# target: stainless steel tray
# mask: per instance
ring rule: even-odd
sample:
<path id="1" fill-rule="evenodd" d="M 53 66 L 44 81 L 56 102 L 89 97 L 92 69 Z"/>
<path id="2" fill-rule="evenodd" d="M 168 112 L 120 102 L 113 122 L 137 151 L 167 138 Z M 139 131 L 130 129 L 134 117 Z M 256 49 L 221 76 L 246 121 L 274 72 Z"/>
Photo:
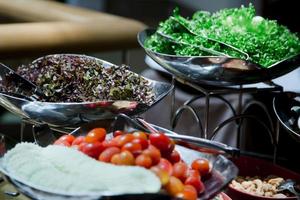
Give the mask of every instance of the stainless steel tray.
<path id="1" fill-rule="evenodd" d="M 164 54 L 155 52 L 145 47 L 144 44 L 145 40 L 155 33 L 156 29 L 147 29 L 138 33 L 137 38 L 139 43 L 148 55 L 156 62 L 168 71 L 177 77 L 184 79 L 184 80 L 200 84 L 216 86 L 223 86 L 247 84 L 267 81 L 283 75 L 299 67 L 300 65 L 300 54 L 291 58 L 275 64 L 269 68 L 263 68 L 257 64 L 249 61 L 235 58 L 216 56 L 180 56 Z"/>
<path id="2" fill-rule="evenodd" d="M 9 111 L 35 124 L 42 123 L 46 123 L 55 128 L 74 129 L 82 124 L 93 120 L 106 119 L 113 119 L 117 114 L 122 113 L 132 116 L 140 114 L 144 112 L 164 98 L 171 90 L 173 86 L 171 84 L 152 80 L 146 78 L 149 82 L 149 86 L 153 89 L 155 96 L 153 103 L 149 105 L 140 102 L 132 101 L 123 101 L 119 100 L 111 101 L 85 102 L 79 103 L 59 103 L 35 101 L 11 94 L 0 92 L 0 104 Z M 100 59 L 84 56 L 86 57 L 99 60 L 103 63 L 104 67 L 111 67 L 113 64 Z M 77 56 L 83 56 L 82 54 Z"/>
<path id="3" fill-rule="evenodd" d="M 204 184 L 206 188 L 205 192 L 200 195 L 199 199 L 210 199 L 220 192 L 231 180 L 237 176 L 238 170 L 236 166 L 229 160 L 225 156 L 221 155 L 199 152 L 176 144 L 176 148 L 179 152 L 184 161 L 190 164 L 192 160 L 200 157 L 204 157 L 208 159 L 212 165 L 212 170 L 211 175 L 204 180 Z M 148 200 L 173 199 L 164 193 L 150 194 L 135 195 L 133 194 L 129 195 L 123 194 L 125 195 L 113 196 L 115 195 L 109 196 L 76 196 L 60 195 L 45 191 L 42 191 L 31 187 L 9 177 L 9 174 L 6 175 L 9 181 L 21 192 L 31 198 L 36 199 L 58 200 L 71 199 L 111 199 L 134 200 L 139 200 L 143 199 Z M 113 120 L 101 120 L 85 124 L 71 133 L 71 134 L 76 135 L 83 135 L 93 128 L 98 127 L 103 127 L 110 131 L 114 130 L 115 128 L 111 126 Z M 47 140 L 49 145 L 49 137 L 46 139 L 45 135 L 41 135 L 41 138 L 37 137 L 37 142 L 45 144 Z M 166 132 L 168 134 L 172 134 L 177 135 L 176 133 L 154 125 L 154 127 L 158 130 Z M 220 145 L 216 142 L 202 139 L 204 143 L 210 144 L 212 147 Z M 121 123 L 121 127 L 123 125 L 124 129 L 129 129 L 133 130 L 135 128 L 125 123 Z M 225 148 L 231 149 L 231 147 L 224 145 L 224 149 Z M 43 133 L 45 134 L 48 132 L 44 130 Z M 118 130 L 120 127 L 120 122 L 118 125 Z M 237 149 L 233 148 L 233 152 Z M 47 133 L 51 135 L 51 132 Z M 195 138 L 196 141 L 199 138 Z M 51 131 L 49 128 L 48 131 Z"/>
<path id="4" fill-rule="evenodd" d="M 286 92 L 278 94 L 273 98 L 273 109 L 277 118 L 281 124 L 287 131 L 296 141 L 300 142 L 300 94 L 295 93 L 291 92 Z M 297 108 L 297 110 L 293 110 L 293 108 Z"/>

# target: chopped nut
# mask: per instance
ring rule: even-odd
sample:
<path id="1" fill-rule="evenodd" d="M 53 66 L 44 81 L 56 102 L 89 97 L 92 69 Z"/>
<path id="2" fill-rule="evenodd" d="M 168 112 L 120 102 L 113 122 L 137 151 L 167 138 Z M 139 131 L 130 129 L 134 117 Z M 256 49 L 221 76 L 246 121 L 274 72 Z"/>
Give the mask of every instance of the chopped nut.
<path id="1" fill-rule="evenodd" d="M 237 177 L 236 180 L 233 180 L 231 186 L 232 187 L 239 190 L 256 195 L 260 196 L 271 197 L 283 198 L 287 197 L 287 196 L 281 193 L 277 193 L 277 188 L 284 179 L 280 177 L 270 176 L 265 179 L 262 180 L 262 179 L 256 176 L 255 177 L 251 177 L 247 176 L 248 177 Z"/>

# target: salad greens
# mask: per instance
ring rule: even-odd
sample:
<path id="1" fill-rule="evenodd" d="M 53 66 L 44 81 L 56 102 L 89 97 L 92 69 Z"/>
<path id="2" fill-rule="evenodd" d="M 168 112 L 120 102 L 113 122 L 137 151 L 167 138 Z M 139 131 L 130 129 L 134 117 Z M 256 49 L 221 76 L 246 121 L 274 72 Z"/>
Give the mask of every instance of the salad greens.
<path id="1" fill-rule="evenodd" d="M 300 53 L 300 39 L 298 35 L 289 31 L 286 27 L 278 24 L 273 20 L 268 20 L 255 15 L 255 7 L 251 4 L 247 7 L 224 9 L 215 13 L 211 13 L 203 11 L 198 11 L 189 19 L 181 16 L 178 9 L 174 10 L 173 15 L 163 22 L 160 23 L 156 33 L 152 35 L 149 39 L 145 41 L 145 46 L 153 51 L 167 54 L 189 56 L 201 56 L 212 55 L 208 52 L 196 46 L 208 48 L 225 54 L 231 57 L 246 59 L 248 54 L 250 60 L 261 65 L 263 68 L 268 68 L 277 62 L 296 55 Z M 159 33 L 169 36 L 172 40 L 168 40 Z M 230 46 L 236 47 L 239 51 L 229 47 Z M 228 44 L 223 46 L 221 42 Z M 172 42 L 173 40 L 177 42 Z"/>
<path id="2" fill-rule="evenodd" d="M 47 97 L 49 102 L 93 102 L 105 100 L 130 100 L 144 103 L 148 105 L 153 103 L 155 95 L 153 90 L 148 80 L 130 71 L 127 66 L 117 66 L 105 67 L 106 64 L 99 60 L 87 56 L 75 55 L 67 55 L 59 54 L 44 57 L 36 62 L 29 65 L 23 65 L 18 68 L 17 73 L 39 86 Z M 7 88 L 8 92 L 13 92 L 16 87 Z"/>

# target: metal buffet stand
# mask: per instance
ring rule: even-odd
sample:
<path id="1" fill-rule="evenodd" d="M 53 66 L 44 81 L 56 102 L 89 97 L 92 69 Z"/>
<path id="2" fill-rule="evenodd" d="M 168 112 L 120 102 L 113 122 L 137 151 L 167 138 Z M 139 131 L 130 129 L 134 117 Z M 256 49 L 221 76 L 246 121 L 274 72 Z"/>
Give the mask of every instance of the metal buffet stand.
<path id="1" fill-rule="evenodd" d="M 171 126 L 174 130 L 183 111 L 188 111 L 195 119 L 200 130 L 200 137 L 213 140 L 221 129 L 229 123 L 235 121 L 237 125 L 237 147 L 240 148 L 241 128 L 244 119 L 249 119 L 254 120 L 263 127 L 264 127 L 268 135 L 273 146 L 273 162 L 276 162 L 277 156 L 277 147 L 279 140 L 279 121 L 273 122 L 270 114 L 266 106 L 261 102 L 253 100 L 246 105 L 242 104 L 243 94 L 252 94 L 262 92 L 283 93 L 283 87 L 272 82 L 273 79 L 285 74 L 299 67 L 300 63 L 300 55 L 281 61 L 266 69 L 255 63 L 245 60 L 233 58 L 216 56 L 210 56 L 196 57 L 168 55 L 154 52 L 144 46 L 145 40 L 156 31 L 153 29 L 146 29 L 138 34 L 138 40 L 148 56 L 172 75 L 172 81 L 173 85 L 177 81 L 194 89 L 201 94 L 186 101 L 175 111 L 175 88 L 172 93 L 171 114 Z M 232 116 L 222 122 L 214 129 L 212 133 L 208 134 L 210 102 L 212 98 L 216 98 L 222 101 L 228 109 L 232 112 Z M 254 104 L 262 109 L 268 118 L 268 124 L 258 120 L 255 116 L 244 113 L 248 107 Z M 191 104 L 196 101 L 203 98 L 204 100 L 204 118 L 201 119 L 196 110 Z M 236 94 L 238 99 L 238 108 L 235 110 L 231 103 L 222 96 L 226 94 Z M 245 84 L 250 84 L 252 83 L 264 83 L 266 87 L 244 87 Z"/>

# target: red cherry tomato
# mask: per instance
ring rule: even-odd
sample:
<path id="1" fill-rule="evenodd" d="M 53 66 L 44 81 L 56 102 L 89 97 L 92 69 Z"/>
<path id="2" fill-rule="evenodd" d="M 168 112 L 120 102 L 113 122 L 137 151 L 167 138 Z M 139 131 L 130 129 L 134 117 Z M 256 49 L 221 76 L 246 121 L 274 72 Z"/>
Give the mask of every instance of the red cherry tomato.
<path id="1" fill-rule="evenodd" d="M 88 133 L 85 138 L 85 142 L 92 143 L 97 141 L 100 142 L 104 141 L 106 136 L 106 130 L 103 128 L 95 128 L 88 132 Z"/>
<path id="2" fill-rule="evenodd" d="M 113 139 L 111 140 L 104 140 L 102 143 L 102 144 L 105 148 L 114 147 L 118 147 L 117 141 Z"/>
<path id="3" fill-rule="evenodd" d="M 99 156 L 101 152 L 105 149 L 101 142 L 95 141 L 97 142 L 91 143 L 84 142 L 79 145 L 78 149 L 85 154 L 93 158 L 98 159 Z"/>
<path id="4" fill-rule="evenodd" d="M 142 155 L 143 154 L 150 156 L 152 160 L 152 164 L 155 165 L 159 163 L 161 157 L 161 153 L 160 152 L 155 146 L 151 145 L 148 145 L 150 146 L 146 149 L 142 151 Z"/>
<path id="5" fill-rule="evenodd" d="M 116 137 L 117 143 L 119 147 L 121 147 L 127 143 L 132 141 L 134 138 L 135 137 L 131 134 L 126 134 L 124 135 L 123 135 Z"/>
<path id="6" fill-rule="evenodd" d="M 133 143 L 137 143 L 141 145 L 142 149 L 143 150 L 148 148 L 149 144 L 147 140 L 142 138 L 136 138 L 131 141 Z"/>
<path id="7" fill-rule="evenodd" d="M 194 160 L 191 165 L 192 169 L 197 170 L 198 170 L 201 176 L 204 176 L 208 174 L 210 170 L 209 163 L 210 162 L 206 159 L 202 158 L 197 158 L 199 159 Z"/>
<path id="8" fill-rule="evenodd" d="M 170 195 L 175 196 L 179 193 L 183 191 L 184 187 L 184 186 L 180 179 L 177 178 L 173 176 L 171 176 L 168 183 L 166 184 L 165 188 Z"/>
<path id="9" fill-rule="evenodd" d="M 148 138 L 146 133 L 138 131 L 134 132 L 131 134 L 136 138 L 143 139 L 147 140 Z"/>
<path id="10" fill-rule="evenodd" d="M 55 145 L 57 145 L 69 147 L 71 146 L 69 142 L 63 140 L 59 140 L 59 139 L 55 141 L 54 144 Z"/>
<path id="11" fill-rule="evenodd" d="M 179 151 L 173 150 L 171 154 L 169 155 L 167 159 L 172 163 L 174 164 L 180 161 L 181 159 L 180 154 L 177 152 Z"/>
<path id="12" fill-rule="evenodd" d="M 175 141 L 171 139 L 170 140 L 170 144 L 169 144 L 167 149 L 163 151 L 162 152 L 163 157 L 168 158 L 169 158 L 175 147 Z"/>
<path id="13" fill-rule="evenodd" d="M 197 192 L 195 188 L 193 186 L 189 185 L 184 185 L 184 187 L 183 191 L 177 194 L 176 197 L 184 200 L 197 200 Z"/>
<path id="14" fill-rule="evenodd" d="M 152 158 L 151 160 L 150 156 L 142 154 L 140 154 L 140 155 L 136 157 L 135 162 L 135 163 L 137 166 L 141 166 L 146 168 L 150 168 L 152 165 Z"/>
<path id="15" fill-rule="evenodd" d="M 197 193 L 201 193 L 204 192 L 205 188 L 205 187 L 202 181 L 198 178 L 191 176 L 189 177 L 187 177 L 184 183 L 186 185 L 192 185 L 197 191 Z"/>
<path id="16" fill-rule="evenodd" d="M 115 137 L 121 135 L 125 134 L 124 133 L 124 132 L 120 130 L 116 130 L 115 132 L 114 130 L 113 136 Z"/>
<path id="17" fill-rule="evenodd" d="M 76 138 L 72 135 L 69 134 L 61 136 L 58 140 L 63 141 L 65 141 L 69 143 L 69 144 L 73 144 L 72 143 L 75 139 Z"/>
<path id="18" fill-rule="evenodd" d="M 105 149 L 100 155 L 98 159 L 99 161 L 106 162 L 110 162 L 113 155 L 117 154 L 121 152 L 120 148 L 116 147 L 110 147 L 106 149 Z"/>
<path id="19" fill-rule="evenodd" d="M 156 166 L 154 166 L 150 168 L 151 171 L 155 173 L 158 178 L 159 178 L 162 185 L 163 186 L 164 186 L 169 182 L 170 176 L 167 171 L 165 171 Z"/>
<path id="20" fill-rule="evenodd" d="M 116 153 L 118 154 L 114 154 L 111 159 L 110 162 L 113 164 L 117 165 L 121 165 L 121 160 L 120 153 Z"/>
<path id="21" fill-rule="evenodd" d="M 141 144 L 137 143 L 127 142 L 129 143 L 124 144 L 121 149 L 122 151 L 127 150 L 133 153 L 136 152 L 141 152 L 142 148 Z"/>
<path id="22" fill-rule="evenodd" d="M 168 151 L 170 148 L 171 144 L 171 140 L 167 136 L 162 133 L 151 133 L 149 136 L 150 143 L 154 146 L 158 148 L 162 153 Z"/>
<path id="23" fill-rule="evenodd" d="M 198 171 L 193 169 L 189 169 L 186 171 L 186 175 L 185 178 L 190 177 L 194 177 L 201 180 L 201 177 Z"/>
<path id="24" fill-rule="evenodd" d="M 178 162 L 173 165 L 173 170 L 172 175 L 178 178 L 182 181 L 185 181 L 186 175 L 188 169 L 188 165 L 186 163 L 182 162 Z"/>
<path id="25" fill-rule="evenodd" d="M 118 154 L 113 155 L 111 159 L 111 161 L 113 164 L 120 165 L 133 165 L 135 164 L 135 160 L 133 154 L 129 151 L 125 150 Z"/>
<path id="26" fill-rule="evenodd" d="M 159 163 L 157 165 L 158 167 L 168 172 L 170 176 L 171 174 L 172 176 L 173 171 L 173 167 L 172 165 L 167 159 L 161 158 Z"/>
<path id="27" fill-rule="evenodd" d="M 72 143 L 72 147 L 74 145 L 78 145 L 82 143 L 85 139 L 85 137 L 83 136 L 80 136 L 76 137 Z"/>

